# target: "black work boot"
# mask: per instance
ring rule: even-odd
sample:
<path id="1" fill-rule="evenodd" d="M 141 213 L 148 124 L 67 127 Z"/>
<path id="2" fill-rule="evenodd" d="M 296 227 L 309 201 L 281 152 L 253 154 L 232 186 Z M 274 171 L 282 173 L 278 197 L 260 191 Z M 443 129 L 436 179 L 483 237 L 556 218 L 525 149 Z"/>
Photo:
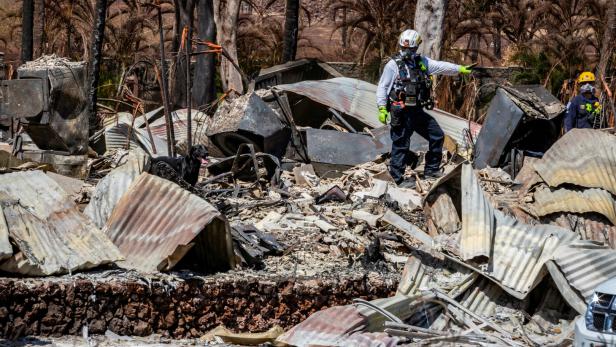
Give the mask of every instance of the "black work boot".
<path id="1" fill-rule="evenodd" d="M 424 179 L 437 179 L 443 176 L 444 174 L 442 170 L 441 169 L 433 170 L 426 169 L 424 172 L 423 177 L 424 175 Z"/>

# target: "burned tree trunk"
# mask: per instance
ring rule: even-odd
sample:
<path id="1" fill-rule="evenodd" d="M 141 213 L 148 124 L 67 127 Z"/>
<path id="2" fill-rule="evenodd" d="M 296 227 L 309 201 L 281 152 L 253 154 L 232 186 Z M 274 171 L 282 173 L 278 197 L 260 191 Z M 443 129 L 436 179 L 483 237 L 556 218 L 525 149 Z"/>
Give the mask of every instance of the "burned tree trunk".
<path id="1" fill-rule="evenodd" d="M 214 54 L 211 53 L 198 55 L 195 68 L 195 76 L 192 93 L 193 104 L 197 106 L 201 106 L 212 102 L 216 96 L 215 83 L 216 63 Z M 213 0 L 200 0 L 197 9 L 197 26 L 198 36 L 201 41 L 214 42 L 216 39 L 216 27 L 214 17 Z M 197 51 L 203 51 L 208 50 L 208 46 L 200 45 Z"/>
<path id="2" fill-rule="evenodd" d="M 173 45 L 173 52 L 177 52 L 173 72 L 172 98 L 173 104 L 177 107 L 187 107 L 186 78 L 186 55 L 179 51 L 182 39 L 182 33 L 185 27 L 188 27 L 194 18 L 195 0 L 174 0 L 175 16 L 175 25 Z M 184 44 L 191 44 L 188 42 L 184 42 Z"/>
<path id="3" fill-rule="evenodd" d="M 287 0 L 286 2 L 285 21 L 283 41 L 283 62 L 295 60 L 297 50 L 297 46 L 299 26 L 299 0 Z"/>
<path id="4" fill-rule="evenodd" d="M 33 37 L 34 15 L 34 0 L 23 0 L 22 9 L 22 31 L 21 54 L 21 59 L 22 63 L 33 60 Z"/>
<path id="5" fill-rule="evenodd" d="M 597 67 L 597 71 L 600 77 L 601 78 L 605 77 L 607 67 L 614 53 L 614 41 L 616 38 L 616 3 L 610 1 L 608 6 L 607 20 L 605 28 L 601 51 L 600 61 Z"/>
<path id="6" fill-rule="evenodd" d="M 107 5 L 107 0 L 97 0 L 96 5 L 96 29 L 93 33 L 93 44 L 91 54 L 91 67 L 89 80 L 90 80 L 89 100 L 90 104 L 89 121 L 89 127 L 90 135 L 93 134 L 97 127 L 97 89 L 99 82 L 100 69 L 102 58 L 102 51 L 104 39 Z"/>
<path id="7" fill-rule="evenodd" d="M 418 0 L 416 7 L 415 20 L 415 30 L 419 32 L 423 40 L 419 50 L 421 53 L 434 59 L 440 59 L 443 37 L 444 21 L 448 0 Z"/>
<path id="8" fill-rule="evenodd" d="M 493 35 L 493 46 L 494 44 L 493 51 L 494 55 L 497 59 L 501 59 L 502 57 L 502 44 L 501 31 L 499 27 L 497 27 L 496 29 L 495 27 L 495 32 Z"/>
<path id="9" fill-rule="evenodd" d="M 236 45 L 237 25 L 241 0 L 222 0 L 214 2 L 214 11 L 216 23 L 218 44 L 222 46 L 228 53 L 231 58 L 237 61 L 237 49 Z M 223 88 L 225 91 L 233 89 L 239 93 L 243 93 L 242 77 L 240 73 L 226 57 L 221 57 L 221 63 L 220 72 Z"/>

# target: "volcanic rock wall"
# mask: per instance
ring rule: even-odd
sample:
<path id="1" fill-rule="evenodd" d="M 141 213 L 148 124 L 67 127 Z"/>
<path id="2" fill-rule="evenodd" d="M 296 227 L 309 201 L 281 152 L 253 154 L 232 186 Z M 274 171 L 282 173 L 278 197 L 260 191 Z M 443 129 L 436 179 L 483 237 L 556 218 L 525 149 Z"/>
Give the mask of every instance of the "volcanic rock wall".
<path id="1" fill-rule="evenodd" d="M 79 279 L 73 280 L 65 277 L 60 280 L 50 281 L 27 279 L 0 279 L 0 337 L 11 339 L 27 335 L 55 336 L 80 334 L 83 326 L 87 325 L 90 334 L 102 334 L 108 329 L 120 335 L 144 336 L 155 333 L 174 338 L 198 337 L 220 324 L 237 331 L 264 331 L 277 324 L 286 329 L 300 322 L 313 312 L 329 306 L 349 304 L 353 298 L 373 299 L 392 295 L 395 291 L 398 280 L 374 276 L 355 274 L 334 279 L 261 279 L 257 277 L 229 278 L 222 279 L 197 277 L 177 282 L 112 279 L 104 280 Z"/>

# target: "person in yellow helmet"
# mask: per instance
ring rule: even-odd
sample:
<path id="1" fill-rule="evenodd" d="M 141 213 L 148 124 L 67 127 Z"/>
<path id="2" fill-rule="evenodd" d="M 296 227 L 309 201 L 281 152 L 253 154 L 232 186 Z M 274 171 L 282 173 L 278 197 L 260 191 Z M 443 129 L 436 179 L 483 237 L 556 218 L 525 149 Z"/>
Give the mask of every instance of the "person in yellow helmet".
<path id="1" fill-rule="evenodd" d="M 593 128 L 594 126 L 599 124 L 599 120 L 601 113 L 601 106 L 598 99 L 595 95 L 595 89 L 594 85 L 595 81 L 595 75 L 591 72 L 582 72 L 578 78 L 579 94 L 572 99 L 568 104 L 564 124 L 566 132 L 574 128 Z"/>

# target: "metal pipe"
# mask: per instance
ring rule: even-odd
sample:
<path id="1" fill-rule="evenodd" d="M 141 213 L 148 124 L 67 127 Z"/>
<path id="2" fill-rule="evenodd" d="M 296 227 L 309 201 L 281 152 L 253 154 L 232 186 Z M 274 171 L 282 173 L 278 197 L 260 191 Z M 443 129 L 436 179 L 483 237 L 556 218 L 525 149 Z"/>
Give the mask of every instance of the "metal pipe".
<path id="1" fill-rule="evenodd" d="M 191 77 L 190 70 L 191 60 L 192 38 L 192 33 L 193 29 L 192 22 L 192 15 L 190 15 L 188 23 L 188 31 L 185 54 L 186 64 L 186 93 L 187 115 L 187 150 L 190 151 L 192 144 L 192 106 L 191 83 Z"/>

